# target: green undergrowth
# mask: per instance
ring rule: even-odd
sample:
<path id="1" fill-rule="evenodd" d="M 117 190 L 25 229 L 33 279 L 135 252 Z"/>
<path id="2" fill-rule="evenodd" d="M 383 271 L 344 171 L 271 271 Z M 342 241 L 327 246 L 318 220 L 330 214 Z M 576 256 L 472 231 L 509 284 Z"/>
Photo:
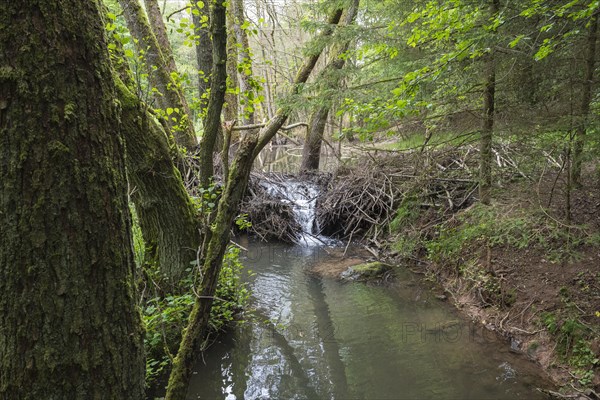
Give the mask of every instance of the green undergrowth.
<path id="1" fill-rule="evenodd" d="M 146 265 L 144 243 L 139 226 L 133 213 L 134 220 L 133 229 L 134 254 L 138 270 L 140 290 L 142 294 L 140 309 L 146 332 L 144 343 L 146 355 L 146 382 L 149 387 L 170 368 L 173 359 L 177 352 L 183 330 L 186 326 L 196 296 L 195 292 L 197 271 L 197 265 L 191 264 L 184 279 L 182 279 L 174 289 L 171 284 L 166 284 L 163 276 L 156 266 Z M 250 294 L 247 284 L 242 281 L 241 275 L 244 267 L 239 260 L 240 249 L 231 245 L 225 253 L 209 324 L 213 333 L 225 330 L 246 307 Z"/>
<path id="2" fill-rule="evenodd" d="M 573 261 L 580 257 L 579 249 L 586 245 L 600 246 L 600 233 L 589 234 L 584 226 L 567 226 L 540 210 L 518 209 L 500 205 L 487 206 L 477 203 L 471 207 L 454 215 L 436 226 L 430 238 L 423 243 L 428 259 L 439 264 L 460 266 L 460 264 L 469 261 L 477 261 L 478 257 L 477 249 L 501 247 L 516 249 L 542 249 L 550 262 Z"/>
<path id="3" fill-rule="evenodd" d="M 193 279 L 195 267 L 189 269 L 189 275 L 181 283 L 181 294 L 170 294 L 153 297 L 146 300 L 142 306 L 142 317 L 146 330 L 145 344 L 146 354 L 146 373 L 147 383 L 150 384 L 165 371 L 169 368 L 178 348 L 182 332 L 186 325 L 196 296 L 195 289 L 197 282 Z M 250 294 L 248 287 L 241 279 L 243 266 L 239 260 L 239 248 L 230 245 L 226 253 L 221 271 L 209 322 L 212 332 L 219 332 L 225 330 L 245 308 Z"/>
<path id="4" fill-rule="evenodd" d="M 589 234 L 584 227 L 566 227 L 540 210 L 510 208 L 500 204 L 488 206 L 477 203 L 469 208 L 448 216 L 433 214 L 431 218 L 424 220 L 417 202 L 412 200 L 405 200 L 398 209 L 395 217 L 390 224 L 390 231 L 396 236 L 390 247 L 399 257 L 425 259 L 435 266 L 436 271 L 444 275 L 458 276 L 478 290 L 480 299 L 488 305 L 509 306 L 516 300 L 514 290 L 505 290 L 499 280 L 488 267 L 486 259 L 496 247 L 510 250 L 540 250 L 548 261 L 555 263 L 573 261 L 580 257 L 580 249 L 586 245 L 600 246 L 600 234 Z"/>
<path id="5" fill-rule="evenodd" d="M 564 307 L 552 312 L 543 312 L 540 317 L 540 325 L 553 335 L 556 345 L 556 351 L 562 361 L 572 367 L 573 371 L 572 375 L 579 385 L 587 388 L 593 384 L 595 372 L 600 366 L 600 361 L 597 354 L 592 349 L 592 341 L 600 335 L 596 328 L 584 322 L 580 310 L 572 299 L 567 288 L 561 288 L 558 292 Z"/>

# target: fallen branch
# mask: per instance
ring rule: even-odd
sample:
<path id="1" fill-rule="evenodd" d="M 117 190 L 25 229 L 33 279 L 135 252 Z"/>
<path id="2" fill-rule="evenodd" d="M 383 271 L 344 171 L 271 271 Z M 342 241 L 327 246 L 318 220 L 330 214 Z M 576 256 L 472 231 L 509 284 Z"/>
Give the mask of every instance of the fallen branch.
<path id="1" fill-rule="evenodd" d="M 254 129 L 262 128 L 268 125 L 269 124 L 265 122 L 265 123 L 254 124 L 250 125 L 236 126 L 232 129 L 235 131 L 253 130 Z M 278 129 L 280 130 L 287 131 L 295 128 L 301 126 L 308 128 L 308 124 L 303 122 L 299 122 L 297 123 L 291 124 L 287 126 L 283 126 Z"/>

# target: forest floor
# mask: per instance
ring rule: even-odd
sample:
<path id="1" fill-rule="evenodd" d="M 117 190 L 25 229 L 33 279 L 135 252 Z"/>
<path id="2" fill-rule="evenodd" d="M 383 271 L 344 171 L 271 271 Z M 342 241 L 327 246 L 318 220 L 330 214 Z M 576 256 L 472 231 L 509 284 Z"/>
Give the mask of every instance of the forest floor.
<path id="1" fill-rule="evenodd" d="M 469 318 L 506 338 L 512 346 L 538 364 L 561 389 L 560 397 L 599 398 L 600 388 L 600 256 L 600 181 L 595 170 L 589 170 L 580 188 L 570 192 L 570 218 L 565 218 L 567 199 L 562 178 L 548 173 L 536 182 L 517 179 L 497 190 L 490 212 L 477 203 L 452 213 L 446 213 L 440 222 L 440 214 L 420 212 L 385 238 L 378 237 L 376 243 L 383 249 L 381 258 L 398 265 L 404 265 L 437 283 L 447 299 Z M 359 259 L 348 259 L 318 266 L 315 273 L 336 278 L 351 265 L 358 263 Z M 398 250 L 403 246 L 411 247 L 409 251 Z"/>
<path id="2" fill-rule="evenodd" d="M 453 303 L 473 320 L 478 321 L 507 338 L 525 354 L 540 365 L 556 383 L 568 392 L 581 391 L 593 398 L 600 390 L 600 313 L 600 246 L 593 240 L 585 241 L 600 232 L 600 183 L 592 174 L 581 187 L 571 193 L 571 221 L 567 224 L 551 217 L 565 212 L 565 196 L 557 192 L 552 176 L 542 180 L 536 187 L 523 183 L 513 184 L 503 190 L 503 194 L 497 197 L 495 207 L 530 212 L 548 206 L 549 199 L 553 197 L 552 203 L 547 209 L 547 217 L 565 231 L 577 231 L 572 243 L 568 243 L 568 236 L 557 238 L 548 233 L 541 233 L 549 241 L 555 240 L 562 243 L 552 250 L 540 245 L 520 246 L 505 244 L 482 248 L 477 261 L 480 268 L 496 278 L 501 294 L 509 296 L 510 301 L 494 301 L 482 295 L 481 286 L 470 284 L 468 277 L 448 273 L 448 266 L 443 263 L 430 263 L 427 268 L 447 292 Z"/>

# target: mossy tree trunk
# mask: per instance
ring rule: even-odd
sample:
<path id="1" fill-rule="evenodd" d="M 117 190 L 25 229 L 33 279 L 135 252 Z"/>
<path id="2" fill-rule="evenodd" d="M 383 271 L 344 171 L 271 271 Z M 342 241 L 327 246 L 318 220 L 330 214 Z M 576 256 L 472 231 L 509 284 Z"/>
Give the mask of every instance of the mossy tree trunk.
<path id="1" fill-rule="evenodd" d="M 200 8 L 197 1 L 192 1 L 192 20 L 195 27 L 195 32 L 197 36 L 197 42 L 195 47 L 198 70 L 198 97 L 200 100 L 200 108 L 205 111 L 208 104 L 208 90 L 210 87 L 210 75 L 212 68 L 212 43 L 210 38 L 209 21 L 209 9 L 206 3 Z"/>
<path id="2" fill-rule="evenodd" d="M 217 143 L 217 139 L 221 130 L 221 114 L 224 102 L 226 89 L 227 71 L 226 67 L 227 55 L 226 0 L 217 0 L 211 3 L 210 25 L 212 40 L 212 68 L 210 82 L 210 93 L 207 112 L 204 122 L 204 132 L 200 144 L 198 153 L 199 159 L 199 165 L 200 185 L 203 187 L 208 187 L 213 176 L 214 172 L 213 155 Z"/>
<path id="3" fill-rule="evenodd" d="M 122 108 L 121 118 L 127 151 L 126 164 L 131 196 L 137 212 L 145 246 L 145 262 L 149 265 L 157 265 L 163 276 L 175 286 L 195 258 L 200 244 L 199 225 L 196 216 L 196 211 L 183 184 L 181 176 L 172 160 L 173 156 L 165 130 L 148 108 L 133 92 L 134 83 L 131 72 L 125 59 L 124 51 L 120 42 L 113 39 L 114 48 L 111 54 L 116 74 L 115 79 L 118 98 Z"/>
<path id="4" fill-rule="evenodd" d="M 119 0 L 127 25 L 139 51 L 144 54 L 145 65 L 151 85 L 160 92 L 155 98 L 158 108 L 165 110 L 169 108 L 174 110 L 167 119 L 167 123 L 177 144 L 189 150 L 193 150 L 197 144 L 194 128 L 189 116 L 189 107 L 183 94 L 179 89 L 171 74 L 177 72 L 170 69 L 157 38 L 150 25 L 139 0 Z"/>
<path id="5" fill-rule="evenodd" d="M 177 71 L 177 67 L 175 61 L 170 41 L 169 40 L 165 23 L 157 0 L 144 0 L 144 3 L 148 18 L 149 23 L 156 38 L 164 59 L 166 65 L 169 72 Z"/>
<path id="6" fill-rule="evenodd" d="M 258 133 L 245 135 L 236 154 L 235 158 L 230 168 L 225 187 L 218 205 L 216 218 L 211 229 L 210 239 L 205 242 L 201 281 L 196 291 L 198 295 L 195 302 L 176 357 L 174 361 L 168 384 L 166 400 L 184 400 L 193 368 L 199 357 L 203 341 L 207 333 L 210 313 L 214 299 L 218 277 L 222 266 L 223 256 L 229 243 L 231 226 L 236 215 L 247 184 L 254 160 L 258 154 L 284 124 L 292 109 L 280 109 L 275 117 Z M 324 46 L 320 50 L 306 58 L 297 75 L 291 92 L 295 94 L 300 93 L 318 60 Z M 336 9 L 329 20 L 330 26 L 322 32 L 317 41 L 321 42 L 333 33 L 334 27 L 339 21 L 342 13 L 342 9 Z"/>
<path id="7" fill-rule="evenodd" d="M 349 45 L 349 41 L 347 40 L 335 47 L 332 52 L 332 57 L 321 75 L 325 80 L 325 93 L 324 104 L 320 107 L 312 114 L 306 139 L 303 149 L 300 171 L 303 172 L 319 169 L 320 157 L 323 138 L 326 124 L 332 104 L 332 99 L 327 97 L 339 87 L 342 78 L 340 71 L 343 67 L 346 59 L 342 56 L 348 51 Z M 342 25 L 347 26 L 353 24 L 358 12 L 359 4 L 359 0 L 353 0 L 347 10 Z"/>
<path id="8" fill-rule="evenodd" d="M 94 1 L 25 0 L 0 2 L 0 182 L 0 289 L 3 294 L 0 298 L 0 399 L 144 399 L 143 335 L 140 317 L 135 305 L 130 217 L 128 212 L 122 132 L 104 31 L 98 3 Z"/>
<path id="9" fill-rule="evenodd" d="M 235 23 L 231 5 L 227 12 L 227 78 L 229 83 L 229 87 L 234 88 L 238 88 L 238 75 L 237 71 L 238 65 L 238 46 L 234 30 L 234 25 Z M 236 121 L 238 117 L 238 97 L 235 92 L 225 93 L 225 99 L 226 107 L 224 111 L 224 115 L 225 121 Z"/>
<path id="10" fill-rule="evenodd" d="M 196 258 L 200 240 L 199 228 L 194 207 L 185 189 L 180 175 L 172 160 L 166 135 L 161 125 L 146 109 L 142 102 L 117 78 L 117 94 L 122 106 L 122 120 L 127 151 L 127 171 L 129 179 L 131 195 L 138 215 L 146 249 L 146 258 L 148 262 L 157 262 L 161 273 L 175 286 L 190 264 Z"/>
<path id="11" fill-rule="evenodd" d="M 242 111 L 242 125 L 250 125 L 255 124 L 255 119 L 254 104 L 249 104 L 251 99 L 253 99 L 254 89 L 251 84 L 253 72 L 249 41 L 247 32 L 243 27 L 246 21 L 244 11 L 244 0 L 231 0 L 231 12 L 233 16 L 233 30 L 235 35 L 235 39 L 238 45 L 237 60 L 238 65 L 242 66 L 242 70 L 240 74 L 239 83 L 239 90 L 241 99 Z"/>

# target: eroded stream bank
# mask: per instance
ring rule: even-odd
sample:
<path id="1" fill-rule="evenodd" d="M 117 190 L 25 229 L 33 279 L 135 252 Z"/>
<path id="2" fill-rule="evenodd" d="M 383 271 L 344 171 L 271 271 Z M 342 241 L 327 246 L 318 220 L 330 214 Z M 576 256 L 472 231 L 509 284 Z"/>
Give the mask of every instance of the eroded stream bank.
<path id="1" fill-rule="evenodd" d="M 249 322 L 236 325 L 233 330 L 207 351 L 188 392 L 188 398 L 259 399 L 281 398 L 300 399 L 326 398 L 345 399 L 396 399 L 400 398 L 471 399 L 545 398 L 536 388 L 547 386 L 533 364 L 512 353 L 508 345 L 498 340 L 494 334 L 462 320 L 450 306 L 436 299 L 429 288 L 423 285 L 420 278 L 407 271 L 399 271 L 394 284 L 382 286 L 354 282 L 346 283 L 316 275 L 313 270 L 320 265 L 333 265 L 341 260 L 336 250 L 317 246 L 307 247 L 249 242 L 242 245 L 250 250 L 244 256 L 244 264 L 254 272 L 247 277 L 253 292 L 252 307 L 256 310 Z"/>

